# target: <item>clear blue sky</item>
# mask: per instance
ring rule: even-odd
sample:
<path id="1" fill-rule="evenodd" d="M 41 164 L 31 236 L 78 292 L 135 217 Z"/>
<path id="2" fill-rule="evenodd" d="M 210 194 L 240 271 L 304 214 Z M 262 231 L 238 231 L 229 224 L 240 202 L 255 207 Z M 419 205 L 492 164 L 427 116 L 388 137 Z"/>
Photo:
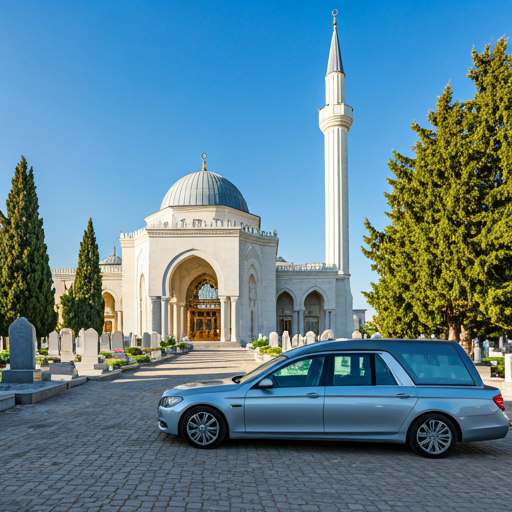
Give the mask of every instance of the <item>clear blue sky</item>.
<path id="1" fill-rule="evenodd" d="M 410 127 L 413 118 L 421 124 L 450 79 L 457 99 L 469 99 L 474 93 L 472 83 L 466 78 L 473 44 L 478 51 L 512 30 L 512 4 L 511 0 L 459 1 L 262 1 L 39 1 L 7 0 L 0 1 L 0 208 L 3 212 L 15 167 L 22 153 L 33 166 L 52 268 L 76 266 L 79 244 L 88 220 L 92 215 L 102 258 L 111 254 L 121 231 L 131 232 L 145 226 L 143 218 L 157 211 L 167 190 L 182 176 L 201 169 L 200 153 L 208 152 L 208 169 L 229 178 L 242 192 L 251 212 L 262 217 L 262 230 L 279 230 L 279 255 L 296 263 L 324 260 L 324 170 L 323 137 L 318 127 L 318 109 L 324 106 L 324 79 L 332 30 L 331 10 L 337 7 L 340 42 L 346 77 L 346 102 L 354 108 L 354 121 L 349 137 L 350 227 L 352 288 L 355 307 L 367 307 L 360 290 L 369 290 L 372 278 L 370 263 L 361 253 L 365 216 L 379 229 L 386 225 L 387 164 L 392 148 L 409 154 L 415 139 Z"/>

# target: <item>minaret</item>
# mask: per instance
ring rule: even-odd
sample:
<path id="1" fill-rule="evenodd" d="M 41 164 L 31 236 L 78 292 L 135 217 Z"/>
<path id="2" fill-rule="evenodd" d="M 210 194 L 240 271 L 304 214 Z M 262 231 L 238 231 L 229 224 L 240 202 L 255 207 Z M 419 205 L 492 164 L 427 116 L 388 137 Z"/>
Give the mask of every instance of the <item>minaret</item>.
<path id="1" fill-rule="evenodd" d="M 345 104 L 345 77 L 338 40 L 336 15 L 338 11 L 333 11 L 334 25 L 326 76 L 325 80 L 326 88 L 326 106 L 319 111 L 319 124 L 325 139 L 325 196 L 326 218 L 326 264 L 337 264 L 340 274 L 349 275 L 348 188 L 348 174 L 347 135 L 353 121 L 352 116 L 352 108 Z"/>

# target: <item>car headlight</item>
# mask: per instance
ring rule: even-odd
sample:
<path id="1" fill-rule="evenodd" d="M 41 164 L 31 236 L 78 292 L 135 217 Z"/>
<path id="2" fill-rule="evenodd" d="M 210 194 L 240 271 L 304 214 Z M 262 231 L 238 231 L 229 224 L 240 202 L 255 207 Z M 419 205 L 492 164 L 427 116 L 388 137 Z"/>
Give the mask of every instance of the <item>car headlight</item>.
<path id="1" fill-rule="evenodd" d="M 172 407 L 173 406 L 183 401 L 183 398 L 178 396 L 166 396 L 162 397 L 159 403 L 159 406 L 166 408 Z"/>

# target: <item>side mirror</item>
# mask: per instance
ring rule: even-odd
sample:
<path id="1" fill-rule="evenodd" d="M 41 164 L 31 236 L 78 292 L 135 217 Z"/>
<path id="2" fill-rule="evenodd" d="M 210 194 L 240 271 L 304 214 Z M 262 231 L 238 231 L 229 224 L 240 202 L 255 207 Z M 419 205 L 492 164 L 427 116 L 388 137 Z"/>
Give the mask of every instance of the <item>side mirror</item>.
<path id="1" fill-rule="evenodd" d="M 269 378 L 265 378 L 259 383 L 258 387 L 263 389 L 272 388 L 274 385 L 273 381 Z"/>

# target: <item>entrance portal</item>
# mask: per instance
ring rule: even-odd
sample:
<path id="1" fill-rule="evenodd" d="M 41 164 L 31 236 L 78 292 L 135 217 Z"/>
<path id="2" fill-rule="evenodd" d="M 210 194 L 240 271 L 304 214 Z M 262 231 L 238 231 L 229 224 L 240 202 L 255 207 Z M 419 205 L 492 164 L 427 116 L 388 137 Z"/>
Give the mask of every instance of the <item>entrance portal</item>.
<path id="1" fill-rule="evenodd" d="M 220 301 L 218 297 L 218 290 L 216 281 L 210 275 L 204 274 L 194 280 L 189 287 L 187 294 L 188 324 L 188 336 L 191 341 L 220 341 L 220 329 L 221 321 Z"/>

